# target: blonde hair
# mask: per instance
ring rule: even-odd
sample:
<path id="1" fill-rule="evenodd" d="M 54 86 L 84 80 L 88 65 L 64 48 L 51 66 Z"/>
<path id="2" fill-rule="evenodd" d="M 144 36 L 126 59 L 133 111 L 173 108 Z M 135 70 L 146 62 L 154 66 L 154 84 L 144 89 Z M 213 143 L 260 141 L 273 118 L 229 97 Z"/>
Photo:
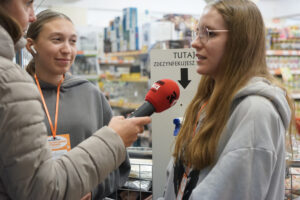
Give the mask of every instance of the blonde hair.
<path id="1" fill-rule="evenodd" d="M 62 13 L 53 11 L 48 9 L 41 12 L 36 16 L 37 18 L 35 22 L 31 23 L 28 29 L 26 36 L 26 38 L 30 38 L 33 40 L 37 40 L 39 35 L 40 34 L 42 30 L 44 25 L 49 22 L 56 19 L 60 18 L 65 19 L 71 22 L 72 24 L 72 20 L 67 16 Z M 29 74 L 33 75 L 35 72 L 35 62 L 34 58 L 33 58 L 26 67 L 26 70 Z"/>
<path id="2" fill-rule="evenodd" d="M 199 84 L 197 92 L 186 110 L 182 127 L 176 140 L 175 147 L 173 154 L 176 161 L 182 160 L 186 165 L 191 164 L 194 168 L 199 170 L 212 165 L 216 162 L 216 152 L 220 136 L 229 118 L 233 99 L 235 95 L 252 77 L 257 76 L 263 77 L 276 84 L 275 80 L 268 70 L 266 65 L 265 34 L 265 26 L 260 11 L 254 3 L 248 0 L 221 0 L 209 4 L 207 8 L 214 8 L 221 14 L 228 28 L 229 32 L 224 55 L 221 61 L 222 67 L 218 67 L 221 71 L 222 77 L 216 86 L 213 78 L 203 75 Z M 201 106 L 209 100 L 209 102 L 205 108 L 205 117 L 197 134 L 192 139 L 193 129 L 196 123 L 197 114 Z M 287 101 L 292 109 L 292 102 L 287 96 Z"/>
<path id="3" fill-rule="evenodd" d="M 4 7 L 5 4 L 10 3 L 10 0 L 5 0 L 1 2 L 0 7 L 0 24 L 8 33 L 11 37 L 15 45 L 17 42 L 22 36 L 22 30 L 20 24 L 12 17 L 9 14 Z"/>

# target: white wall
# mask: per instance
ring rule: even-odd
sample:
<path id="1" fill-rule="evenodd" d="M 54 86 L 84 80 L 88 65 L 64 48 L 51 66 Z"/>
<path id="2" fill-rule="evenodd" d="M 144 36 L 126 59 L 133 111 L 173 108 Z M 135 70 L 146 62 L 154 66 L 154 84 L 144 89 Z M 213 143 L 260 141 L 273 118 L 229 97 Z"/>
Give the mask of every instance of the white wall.
<path id="1" fill-rule="evenodd" d="M 298 0 L 261 0 L 257 2 L 257 4 L 263 16 L 267 27 L 280 27 L 292 25 L 300 25 L 300 1 Z M 277 20 L 273 20 L 274 18 L 278 18 Z"/>
<path id="2" fill-rule="evenodd" d="M 51 9 L 65 14 L 66 15 L 71 18 L 71 19 L 76 26 L 85 26 L 87 23 L 87 14 L 88 10 L 85 8 L 74 7 L 68 6 L 58 6 L 56 7 L 51 7 Z"/>
<path id="3" fill-rule="evenodd" d="M 72 0 L 74 1 L 66 0 L 51 0 L 45 1 L 41 0 L 37 0 L 34 4 L 38 5 L 43 1 L 42 6 L 45 7 L 53 7 L 57 8 L 63 6 L 71 7 L 71 8 L 76 11 L 65 13 L 72 16 L 76 19 L 75 21 L 79 20 L 80 24 L 85 23 L 89 25 L 104 27 L 108 26 L 110 20 L 122 15 L 122 9 L 126 7 L 137 7 L 141 17 L 147 9 L 154 20 L 160 18 L 165 14 L 173 13 L 184 14 L 191 14 L 198 18 L 206 4 L 204 0 L 129 0 L 111 0 L 107 1 L 101 0 Z M 300 16 L 300 0 L 253 0 L 259 7 L 266 22 L 266 26 L 274 26 L 271 18 L 280 17 L 292 16 L 296 15 Z M 287 22 L 295 24 L 300 24 L 300 17 L 299 17 L 291 21 L 284 20 L 283 23 Z"/>
<path id="4" fill-rule="evenodd" d="M 160 0 L 113 0 L 106 1 L 100 0 L 84 0 L 76 1 L 72 3 L 63 3 L 67 0 L 49 0 L 42 3 L 43 8 L 55 8 L 68 6 L 72 9 L 74 8 L 76 11 L 67 15 L 75 15 L 82 16 L 82 13 L 78 11 L 81 9 L 85 9 L 88 11 L 86 17 L 86 24 L 89 25 L 104 27 L 108 26 L 110 20 L 112 20 L 117 16 L 122 16 L 122 9 L 128 7 L 137 7 L 140 16 L 143 16 L 145 10 L 148 10 L 153 19 L 157 19 L 161 18 L 165 14 L 175 13 L 182 14 L 190 14 L 199 17 L 203 9 L 206 4 L 203 0 L 164 0 L 163 4 Z M 42 0 L 37 0 L 35 4 L 39 5 Z"/>
<path id="5" fill-rule="evenodd" d="M 277 17 L 284 17 L 289 16 L 296 15 L 300 16 L 300 1 L 298 0 L 280 0 L 282 1 L 278 1 L 275 5 L 275 11 L 274 16 Z"/>

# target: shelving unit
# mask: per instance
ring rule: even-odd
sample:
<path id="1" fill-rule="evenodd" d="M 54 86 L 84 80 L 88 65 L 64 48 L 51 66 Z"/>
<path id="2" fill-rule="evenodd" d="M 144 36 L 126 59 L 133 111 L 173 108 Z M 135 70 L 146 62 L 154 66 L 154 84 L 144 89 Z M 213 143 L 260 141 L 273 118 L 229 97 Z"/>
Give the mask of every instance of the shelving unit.
<path id="1" fill-rule="evenodd" d="M 143 103 L 145 94 L 148 90 L 148 85 L 149 79 L 147 75 L 148 73 L 146 69 L 144 68 L 147 57 L 146 51 L 131 51 L 129 52 L 123 52 L 107 53 L 100 57 L 98 61 L 100 68 L 102 76 L 99 83 L 100 87 L 110 98 L 110 105 L 117 111 L 128 112 L 132 112 L 133 110 L 138 108 Z"/>
<path id="2" fill-rule="evenodd" d="M 144 98 L 148 90 L 149 79 L 148 75 L 150 71 L 145 68 L 145 64 L 148 56 L 147 52 L 143 51 L 131 51 L 127 52 L 123 52 L 107 53 L 99 57 L 98 62 L 101 75 L 99 81 L 99 87 L 109 98 L 109 102 L 114 111 L 114 115 L 120 114 L 125 116 L 141 106 L 144 102 Z M 152 165 L 151 132 L 148 127 L 146 127 L 144 133 L 139 135 L 139 139 L 134 143 L 134 147 L 129 147 L 128 152 L 130 156 L 131 168 L 131 172 L 128 180 L 123 187 L 119 188 L 117 192 L 113 194 L 109 198 L 118 199 L 137 199 L 141 200 L 153 194 L 152 193 Z M 147 177 L 144 177 L 145 173 L 147 173 Z"/>
<path id="3" fill-rule="evenodd" d="M 267 63 L 270 70 L 272 74 L 280 80 L 289 91 L 291 96 L 294 100 L 294 104 L 296 113 L 296 118 L 300 116 L 300 49 L 300 39 L 297 35 L 296 28 L 293 32 L 287 28 L 283 30 L 276 30 L 268 31 L 270 35 L 266 37 L 270 39 L 269 40 L 271 49 L 266 51 L 267 57 Z M 288 163 L 287 167 L 285 185 L 286 190 L 285 199 L 296 199 L 299 195 L 299 189 L 300 184 L 299 180 L 299 149 L 299 135 L 296 127 L 292 127 L 292 147 L 293 154 L 287 151 L 287 156 L 290 161 L 286 162 Z"/>
<path id="4" fill-rule="evenodd" d="M 98 53 L 96 49 L 97 47 L 96 45 L 93 50 L 87 50 L 89 49 L 82 50 L 78 50 L 77 53 L 74 63 L 70 70 L 72 74 L 76 75 L 78 77 L 88 80 L 96 85 L 98 81 L 100 73 L 98 61 Z"/>

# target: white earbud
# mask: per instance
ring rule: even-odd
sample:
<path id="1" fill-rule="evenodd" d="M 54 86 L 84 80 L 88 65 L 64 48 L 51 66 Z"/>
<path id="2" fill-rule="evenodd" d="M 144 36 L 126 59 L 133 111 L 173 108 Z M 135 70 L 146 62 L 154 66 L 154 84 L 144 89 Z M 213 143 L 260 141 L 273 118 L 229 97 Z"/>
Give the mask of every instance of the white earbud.
<path id="1" fill-rule="evenodd" d="M 37 52 L 34 47 L 35 46 L 30 46 L 30 47 L 34 54 L 37 54 Z"/>

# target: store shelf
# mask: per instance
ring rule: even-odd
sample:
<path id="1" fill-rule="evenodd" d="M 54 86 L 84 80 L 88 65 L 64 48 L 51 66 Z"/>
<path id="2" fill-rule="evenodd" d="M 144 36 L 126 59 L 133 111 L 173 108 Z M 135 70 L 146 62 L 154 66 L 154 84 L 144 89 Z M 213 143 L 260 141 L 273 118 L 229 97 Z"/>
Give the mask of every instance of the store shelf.
<path id="1" fill-rule="evenodd" d="M 291 96 L 293 99 L 300 99 L 300 93 L 292 93 Z"/>
<path id="2" fill-rule="evenodd" d="M 136 61 L 141 59 L 145 56 L 147 56 L 147 52 L 145 51 L 131 51 L 127 52 L 121 52 L 107 53 L 103 55 L 105 56 L 100 57 L 98 61 L 100 65 L 109 65 L 126 66 L 131 66 L 136 63 Z"/>
<path id="3" fill-rule="evenodd" d="M 95 50 L 87 50 L 83 51 L 79 50 L 78 52 L 77 50 L 77 55 L 78 55 L 81 56 L 79 55 L 86 56 L 97 56 L 97 51 Z"/>
<path id="4" fill-rule="evenodd" d="M 300 56 L 300 50 L 267 50 L 267 56 Z"/>
<path id="5" fill-rule="evenodd" d="M 101 65 L 111 65 L 126 66 L 130 66 L 135 63 L 133 62 L 135 61 L 129 60 L 131 61 L 125 60 L 103 60 L 99 59 L 98 62 Z"/>
<path id="6" fill-rule="evenodd" d="M 275 69 L 271 69 L 269 70 L 272 75 L 281 75 L 281 72 L 279 68 Z M 296 75 L 300 74 L 300 69 L 292 69 L 290 70 L 292 74 Z"/>
<path id="7" fill-rule="evenodd" d="M 125 82 L 140 83 L 138 82 L 143 83 L 147 83 L 149 82 L 149 78 L 148 77 L 144 77 L 144 76 L 138 79 L 129 79 L 131 78 L 125 79 L 104 79 L 104 81 L 120 82 Z"/>
<path id="8" fill-rule="evenodd" d="M 152 148 L 148 147 L 129 147 L 127 148 L 127 152 L 128 152 L 133 163 L 136 163 L 136 160 L 133 158 L 141 158 L 148 159 L 152 159 Z M 145 164 L 152 165 L 152 161 L 147 161 L 147 160 L 145 161 L 149 163 L 147 163 Z"/>
<path id="9" fill-rule="evenodd" d="M 78 77 L 89 80 L 98 80 L 99 79 L 99 75 L 75 75 Z"/>
<path id="10" fill-rule="evenodd" d="M 117 56 L 117 57 L 132 56 L 138 56 L 147 54 L 147 51 L 143 51 L 141 50 L 139 51 L 135 51 L 121 52 L 117 52 L 107 53 L 106 52 L 105 57 L 113 57 Z"/>
<path id="11" fill-rule="evenodd" d="M 298 160 L 292 160 L 294 161 L 289 161 L 288 163 L 288 167 L 296 167 L 300 168 L 300 161 Z"/>

